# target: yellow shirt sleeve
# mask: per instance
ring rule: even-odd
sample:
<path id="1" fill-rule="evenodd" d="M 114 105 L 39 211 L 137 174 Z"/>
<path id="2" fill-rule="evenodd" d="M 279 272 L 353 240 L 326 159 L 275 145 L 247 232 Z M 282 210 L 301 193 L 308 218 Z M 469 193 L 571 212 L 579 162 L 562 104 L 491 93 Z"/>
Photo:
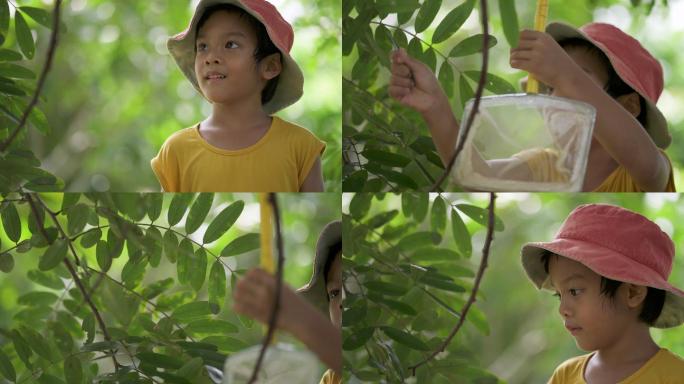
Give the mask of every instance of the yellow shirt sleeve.
<path id="1" fill-rule="evenodd" d="M 293 131 L 294 136 L 292 142 L 294 146 L 293 149 L 293 154 L 296 158 L 298 170 L 298 184 L 300 188 L 308 176 L 316 160 L 321 157 L 326 147 L 326 144 L 315 136 L 312 132 L 304 129 L 298 129 Z"/>
<path id="2" fill-rule="evenodd" d="M 151 160 L 151 166 L 162 188 L 166 192 L 180 192 L 180 179 L 179 162 L 177 156 L 177 151 L 176 147 L 178 142 L 183 140 L 183 136 L 187 134 L 186 129 L 175 133 L 165 141 L 156 157 Z"/>

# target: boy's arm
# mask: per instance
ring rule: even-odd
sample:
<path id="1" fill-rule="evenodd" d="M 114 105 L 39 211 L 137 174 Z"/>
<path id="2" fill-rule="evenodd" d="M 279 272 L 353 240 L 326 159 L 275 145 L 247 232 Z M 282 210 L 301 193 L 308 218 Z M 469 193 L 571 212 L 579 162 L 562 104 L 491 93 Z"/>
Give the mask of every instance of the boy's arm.
<path id="1" fill-rule="evenodd" d="M 324 185 L 321 166 L 321 160 L 320 156 L 318 156 L 305 179 L 300 188 L 300 192 L 324 192 Z"/>
<path id="2" fill-rule="evenodd" d="M 596 107 L 597 112 L 594 135 L 610 156 L 626 169 L 638 186 L 645 191 L 661 191 L 665 189 L 671 171 L 669 162 L 658 149 L 645 130 L 627 110 L 608 94 L 588 75 L 578 66 L 551 36 L 545 33 L 526 30 L 521 32 L 519 46 L 511 50 L 511 66 L 529 72 L 539 80 L 553 87 L 556 95 L 586 102 Z"/>
<path id="3" fill-rule="evenodd" d="M 285 330 L 297 338 L 325 364 L 340 375 L 342 371 L 342 358 L 341 353 L 342 347 L 341 332 L 322 313 L 284 283 L 281 292 L 281 302 L 279 314 L 276 325 L 278 329 Z M 237 313 L 251 317 L 263 323 L 268 324 L 273 304 L 276 280 L 273 276 L 261 269 L 256 268 L 249 271 L 237 282 L 234 292 L 234 304 L 233 308 Z"/>
<path id="4" fill-rule="evenodd" d="M 392 53 L 392 75 L 389 88 L 389 94 L 403 105 L 411 108 L 420 113 L 428 126 L 433 140 L 444 165 L 449 161 L 454 151 L 459 129 L 459 124 L 452 111 L 448 99 L 435 76 L 425 64 L 409 56 L 403 48 Z"/>

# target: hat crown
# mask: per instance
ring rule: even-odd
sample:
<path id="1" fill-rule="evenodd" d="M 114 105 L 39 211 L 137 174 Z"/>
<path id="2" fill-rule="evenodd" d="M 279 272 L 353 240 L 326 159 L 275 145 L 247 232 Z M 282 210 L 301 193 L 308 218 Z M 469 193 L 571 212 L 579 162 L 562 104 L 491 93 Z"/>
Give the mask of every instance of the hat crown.
<path id="1" fill-rule="evenodd" d="M 589 23 L 579 29 L 596 44 L 608 57 L 618 75 L 640 94 L 656 104 L 663 90 L 664 84 L 664 79 L 662 67 L 658 61 L 646 50 L 638 40 L 613 25 L 605 23 Z"/>
<path id="2" fill-rule="evenodd" d="M 294 32 L 292 26 L 283 17 L 274 5 L 267 1 L 263 0 L 241 0 L 244 6 L 258 15 L 260 20 L 266 28 L 270 38 L 278 48 L 289 53 L 293 45 L 294 39 Z"/>
<path id="3" fill-rule="evenodd" d="M 580 240 L 586 242 L 593 243 L 612 250 L 627 258 L 647 267 L 657 273 L 666 281 L 671 271 L 674 254 L 674 244 L 668 235 L 662 231 L 658 225 L 641 215 L 620 207 L 602 204 L 590 204 L 580 206 L 573 210 L 561 227 L 556 235 L 556 239 Z"/>

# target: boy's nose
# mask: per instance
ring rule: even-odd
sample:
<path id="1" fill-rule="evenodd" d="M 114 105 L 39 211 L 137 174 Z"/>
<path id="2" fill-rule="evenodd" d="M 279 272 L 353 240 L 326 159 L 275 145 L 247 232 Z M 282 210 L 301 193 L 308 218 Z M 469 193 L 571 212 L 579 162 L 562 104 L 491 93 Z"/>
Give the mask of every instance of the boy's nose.
<path id="1" fill-rule="evenodd" d="M 571 315 L 571 311 L 567 303 L 563 302 L 563 300 L 561 300 L 558 311 L 562 318 L 565 318 L 570 316 Z"/>

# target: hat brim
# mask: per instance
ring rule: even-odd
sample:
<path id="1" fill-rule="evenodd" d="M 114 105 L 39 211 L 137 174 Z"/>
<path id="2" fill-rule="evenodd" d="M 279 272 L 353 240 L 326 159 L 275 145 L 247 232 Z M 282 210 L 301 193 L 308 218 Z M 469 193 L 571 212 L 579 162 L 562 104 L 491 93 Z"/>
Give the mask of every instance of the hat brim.
<path id="1" fill-rule="evenodd" d="M 306 285 L 297 290 L 299 294 L 323 312 L 328 313 L 328 302 L 324 276 L 323 276 L 325 265 L 328 259 L 337 255 L 331 254 L 330 249 L 332 246 L 342 241 L 342 225 L 340 220 L 327 224 L 321 232 L 317 241 L 316 252 L 311 279 Z"/>
<path id="2" fill-rule="evenodd" d="M 538 289 L 544 289 L 553 290 L 549 282 L 548 274 L 545 270 L 541 260 L 543 254 L 548 251 L 581 263 L 599 275 L 618 281 L 651 287 L 666 291 L 666 299 L 660 315 L 653 325 L 657 328 L 667 328 L 676 326 L 684 323 L 684 292 L 668 283 L 655 271 L 607 247 L 594 243 L 571 239 L 556 239 L 550 242 L 534 242 L 525 244 L 522 248 L 521 255 L 522 263 L 526 273 Z"/>
<path id="3" fill-rule="evenodd" d="M 200 94 L 206 98 L 199 86 L 194 67 L 195 61 L 195 45 L 197 24 L 207 8 L 220 4 L 231 4 L 241 8 L 261 22 L 265 27 L 270 37 L 273 33 L 258 13 L 252 11 L 239 0 L 202 0 L 196 9 L 188 29 L 167 39 L 167 48 L 182 72 Z M 278 85 L 272 99 L 262 106 L 265 112 L 270 115 L 296 102 L 303 94 L 303 86 L 304 80 L 302 71 L 284 47 L 278 46 L 275 40 L 271 39 L 279 50 L 282 58 L 283 67 L 279 76 Z"/>
<path id="4" fill-rule="evenodd" d="M 635 86 L 621 77 L 622 80 L 643 97 L 646 105 L 646 124 L 645 128 L 654 142 L 659 148 L 666 149 L 670 144 L 672 139 L 668 129 L 667 121 L 662 113 L 657 107 L 655 103 L 637 91 Z M 568 24 L 558 22 L 548 23 L 545 31 L 554 38 L 557 42 L 567 39 L 574 38 L 582 39 L 590 43 L 603 52 L 610 61 L 615 69 L 614 59 L 606 51 L 602 45 L 594 41 L 580 30 Z"/>

